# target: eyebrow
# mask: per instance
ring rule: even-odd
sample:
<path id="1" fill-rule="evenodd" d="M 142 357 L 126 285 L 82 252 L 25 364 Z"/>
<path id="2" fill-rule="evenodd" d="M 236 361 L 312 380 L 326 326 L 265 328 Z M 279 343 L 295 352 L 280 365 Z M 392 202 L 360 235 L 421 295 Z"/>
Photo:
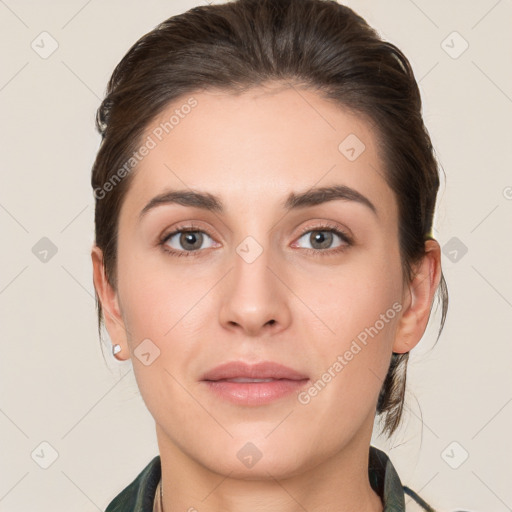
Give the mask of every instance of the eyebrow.
<path id="1" fill-rule="evenodd" d="M 335 200 L 339 200 L 352 201 L 364 205 L 369 209 L 378 217 L 378 213 L 376 207 L 369 199 L 354 189 L 344 185 L 337 185 L 325 187 L 315 188 L 299 193 L 291 192 L 283 204 L 283 208 L 288 211 L 298 209 L 314 206 Z M 151 210 L 161 205 L 174 204 L 178 204 L 183 206 L 200 208 L 206 210 L 219 213 L 224 213 L 224 206 L 221 199 L 217 196 L 209 193 L 189 190 L 169 190 L 152 198 L 141 211 L 139 215 L 140 219 Z"/>

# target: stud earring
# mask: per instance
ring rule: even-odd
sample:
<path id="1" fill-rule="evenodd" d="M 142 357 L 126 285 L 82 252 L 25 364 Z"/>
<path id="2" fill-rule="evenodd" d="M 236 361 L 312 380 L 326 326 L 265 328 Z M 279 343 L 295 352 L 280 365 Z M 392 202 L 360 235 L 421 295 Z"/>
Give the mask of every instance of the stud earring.
<path id="1" fill-rule="evenodd" d="M 121 351 L 121 346 L 118 344 L 114 344 L 112 348 L 112 352 L 114 356 Z"/>

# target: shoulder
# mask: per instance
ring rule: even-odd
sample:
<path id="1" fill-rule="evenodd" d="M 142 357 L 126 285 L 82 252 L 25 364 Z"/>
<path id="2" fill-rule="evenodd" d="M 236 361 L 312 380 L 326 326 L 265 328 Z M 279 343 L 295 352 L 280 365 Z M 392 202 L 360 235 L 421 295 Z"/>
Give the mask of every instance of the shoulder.
<path id="1" fill-rule="evenodd" d="M 152 512 L 154 498 L 157 486 L 161 476 L 161 465 L 160 456 L 156 455 L 130 484 L 115 497 L 107 507 L 105 512 Z"/>
<path id="2" fill-rule="evenodd" d="M 414 502 L 416 510 L 431 512 L 436 510 L 415 492 L 408 487 L 403 485 L 390 459 L 384 451 L 370 445 L 369 460 L 369 478 L 372 487 L 383 500 L 384 508 L 383 512 L 406 512 L 405 495 L 409 496 Z M 131 483 L 115 497 L 107 507 L 104 512 L 152 512 L 155 494 L 161 475 L 161 463 L 160 456 L 156 455 Z"/>
<path id="3" fill-rule="evenodd" d="M 369 474 L 370 482 L 372 487 L 382 499 L 384 506 L 384 512 L 407 512 L 405 499 L 406 495 L 412 498 L 417 506 L 415 510 L 433 512 L 436 510 L 424 500 L 416 493 L 406 486 L 403 486 L 395 468 L 386 453 L 373 446 L 370 446 L 369 463 Z"/>
<path id="4" fill-rule="evenodd" d="M 383 512 L 435 512 L 441 510 L 429 503 L 416 492 L 407 486 L 402 485 L 401 481 L 390 459 L 385 452 L 370 445 L 369 464 L 369 478 L 372 487 L 382 499 L 384 505 Z M 458 509 L 454 512 L 470 512 L 466 510 Z"/>

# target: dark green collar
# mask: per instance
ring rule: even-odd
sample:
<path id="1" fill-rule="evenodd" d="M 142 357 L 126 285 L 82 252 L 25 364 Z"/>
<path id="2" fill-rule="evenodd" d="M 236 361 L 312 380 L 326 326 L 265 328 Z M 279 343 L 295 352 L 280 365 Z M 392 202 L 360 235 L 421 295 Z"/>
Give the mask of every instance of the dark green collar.
<path id="1" fill-rule="evenodd" d="M 152 512 L 156 489 L 161 476 L 161 465 L 160 456 L 156 455 L 131 484 L 126 487 L 108 506 L 105 512 Z M 387 455 L 382 451 L 370 445 L 369 460 L 369 478 L 371 486 L 382 499 L 384 506 L 384 512 L 405 512 L 405 501 L 403 487 L 396 471 Z"/>
<path id="2" fill-rule="evenodd" d="M 161 467 L 160 456 L 156 455 L 149 463 L 131 484 L 130 484 L 119 494 L 118 494 L 108 506 L 105 512 L 153 512 L 153 505 L 156 489 L 161 477 Z"/>

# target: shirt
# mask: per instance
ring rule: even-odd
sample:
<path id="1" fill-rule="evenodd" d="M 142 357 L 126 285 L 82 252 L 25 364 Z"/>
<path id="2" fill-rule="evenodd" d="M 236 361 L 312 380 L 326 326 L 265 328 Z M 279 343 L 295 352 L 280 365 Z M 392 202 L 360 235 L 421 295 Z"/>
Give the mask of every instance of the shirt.
<path id="1" fill-rule="evenodd" d="M 388 456 L 382 451 L 370 445 L 369 458 L 369 479 L 371 487 L 379 496 L 383 503 L 383 512 L 406 512 L 405 503 L 405 494 L 409 495 L 417 502 L 421 509 L 430 512 L 436 512 L 413 491 L 402 484 L 397 473 Z M 111 501 L 104 512 L 151 512 L 158 510 L 157 491 L 161 477 L 161 463 L 160 456 L 156 455 L 135 479 Z"/>

